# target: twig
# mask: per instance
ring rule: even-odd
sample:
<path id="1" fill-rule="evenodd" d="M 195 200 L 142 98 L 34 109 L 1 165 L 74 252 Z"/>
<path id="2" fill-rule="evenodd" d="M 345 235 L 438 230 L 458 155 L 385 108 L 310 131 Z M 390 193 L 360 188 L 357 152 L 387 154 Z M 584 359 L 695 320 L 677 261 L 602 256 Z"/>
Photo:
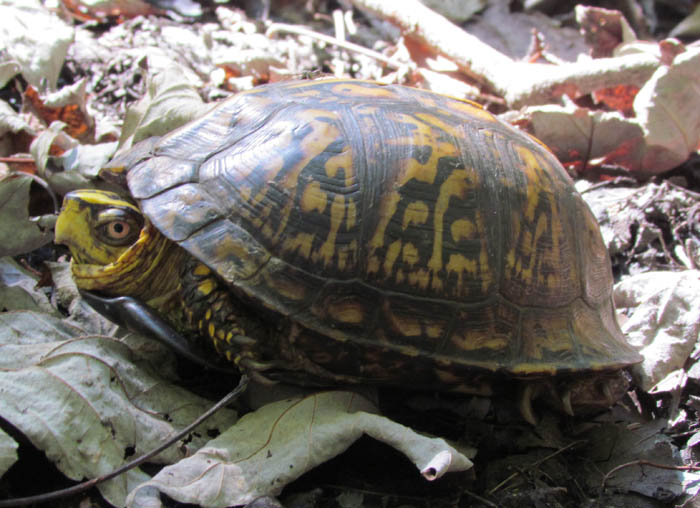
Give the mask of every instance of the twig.
<path id="1" fill-rule="evenodd" d="M 578 440 L 580 441 L 575 441 L 540 459 L 532 463 L 530 466 L 532 468 L 536 467 L 559 454 L 573 447 L 586 442 L 585 440 Z M 521 471 L 517 471 L 506 478 L 488 492 L 488 495 L 492 495 L 496 492 L 502 487 L 520 474 L 521 474 Z"/>
<path id="2" fill-rule="evenodd" d="M 0 500 L 0 508 L 14 507 L 46 502 L 56 499 L 73 495 L 86 491 L 101 483 L 116 477 L 150 459 L 175 443 L 191 432 L 199 425 L 227 404 L 236 399 L 247 388 L 248 377 L 244 374 L 235 388 L 189 425 L 155 449 L 106 474 L 81 483 L 68 488 L 34 496 L 4 500 Z"/>
<path id="3" fill-rule="evenodd" d="M 356 44 L 319 33 L 301 26 L 279 23 L 272 23 L 264 35 L 270 37 L 278 33 L 289 33 L 303 36 L 307 36 L 342 48 L 351 51 L 373 58 L 384 63 L 390 68 L 395 70 L 401 67 L 400 63 L 377 52 Z"/>
<path id="4" fill-rule="evenodd" d="M 609 471 L 609 472 L 605 474 L 601 483 L 601 489 L 604 489 L 606 483 L 610 476 L 622 469 L 632 466 L 637 465 L 641 466 L 645 465 L 662 469 L 682 471 L 700 471 L 700 466 L 678 466 L 655 463 L 647 460 L 640 459 L 619 465 Z"/>
<path id="5" fill-rule="evenodd" d="M 659 59 L 651 54 L 637 54 L 557 65 L 517 62 L 487 45 L 422 4 L 417 0 L 352 0 L 353 4 L 359 8 L 399 26 L 406 36 L 414 39 L 455 62 L 463 71 L 478 81 L 488 86 L 504 98 L 511 107 L 546 103 L 566 93 L 585 94 L 597 89 L 623 84 L 643 85 L 660 65 Z"/>
<path id="6" fill-rule="evenodd" d="M 498 508 L 498 505 L 466 489 L 462 489 L 459 491 L 492 508 Z"/>

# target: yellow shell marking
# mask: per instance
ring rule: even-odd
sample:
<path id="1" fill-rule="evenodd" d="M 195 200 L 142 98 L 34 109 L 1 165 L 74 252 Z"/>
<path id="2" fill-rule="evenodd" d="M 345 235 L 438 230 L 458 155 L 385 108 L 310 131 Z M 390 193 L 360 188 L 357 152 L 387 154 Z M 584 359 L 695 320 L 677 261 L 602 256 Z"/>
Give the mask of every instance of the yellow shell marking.
<path id="1" fill-rule="evenodd" d="M 367 87 L 364 83 L 353 84 L 346 82 L 333 86 L 333 94 L 337 94 L 339 97 L 344 95 L 352 98 L 361 97 L 374 98 L 381 97 L 386 97 L 391 98 L 395 96 L 394 92 L 388 89 L 381 87 Z"/>
<path id="2" fill-rule="evenodd" d="M 323 213 L 326 207 L 327 201 L 327 193 L 321 190 L 321 185 L 319 181 L 312 181 L 304 190 L 300 201 L 302 212 L 309 213 L 316 211 L 319 213 Z"/>
<path id="3" fill-rule="evenodd" d="M 408 204 L 404 212 L 402 227 L 405 231 L 409 225 L 421 225 L 426 223 L 429 215 L 429 209 L 427 204 L 422 201 L 415 201 Z"/>
<path id="4" fill-rule="evenodd" d="M 338 302 L 336 303 L 331 303 L 327 308 L 328 314 L 334 321 L 351 324 L 359 324 L 363 322 L 365 318 L 365 309 L 359 302 Z"/>
<path id="5" fill-rule="evenodd" d="M 282 244 L 282 250 L 285 252 L 292 252 L 297 251 L 304 259 L 309 259 L 315 235 L 311 233 L 301 232 L 292 237 L 292 236 L 285 238 Z"/>
<path id="6" fill-rule="evenodd" d="M 381 265 L 382 261 L 374 251 L 384 245 L 384 240 L 386 228 L 396 212 L 396 209 L 401 197 L 398 192 L 391 192 L 382 199 L 378 213 L 379 218 L 379 222 L 375 231 L 372 237 L 368 243 L 370 255 L 369 254 L 367 271 L 370 275 L 378 272 Z"/>
<path id="7" fill-rule="evenodd" d="M 402 253 L 402 261 L 407 264 L 412 266 L 416 264 L 420 259 L 418 250 L 412 243 L 408 242 L 403 246 Z"/>
<path id="8" fill-rule="evenodd" d="M 330 224 L 329 233 L 327 238 L 312 258 L 315 262 L 318 258 L 322 260 L 325 267 L 331 263 L 335 250 L 335 246 L 337 234 L 340 227 L 344 220 L 346 209 L 344 196 L 340 195 L 336 195 L 331 205 L 330 214 Z"/>
<path id="9" fill-rule="evenodd" d="M 433 250 L 432 255 L 428 262 L 428 267 L 432 275 L 431 278 L 433 290 L 442 290 L 443 281 L 439 279 L 437 274 L 443 267 L 443 262 L 442 258 L 443 250 L 443 234 L 444 216 L 449 206 L 449 202 L 451 197 L 465 198 L 467 191 L 472 185 L 469 181 L 469 177 L 476 178 L 473 172 L 468 173 L 465 169 L 453 171 L 441 186 L 435 208 L 434 217 L 434 227 Z"/>
<path id="10" fill-rule="evenodd" d="M 471 240 L 476 238 L 478 231 L 473 222 L 467 219 L 457 219 L 451 224 L 450 229 L 451 235 L 454 242 L 459 242 L 462 240 Z"/>
<path id="11" fill-rule="evenodd" d="M 384 262 L 384 266 L 383 269 L 386 274 L 390 274 L 394 265 L 396 259 L 401 251 L 402 244 L 401 240 L 396 240 L 390 244 L 387 250 Z"/>

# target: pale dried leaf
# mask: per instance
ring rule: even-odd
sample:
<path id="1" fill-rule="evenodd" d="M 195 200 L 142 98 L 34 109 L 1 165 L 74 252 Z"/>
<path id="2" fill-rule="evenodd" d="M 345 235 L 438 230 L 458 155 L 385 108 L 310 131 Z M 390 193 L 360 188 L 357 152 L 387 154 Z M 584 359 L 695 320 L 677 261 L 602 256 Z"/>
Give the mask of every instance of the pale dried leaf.
<path id="1" fill-rule="evenodd" d="M 16 133 L 23 130 L 31 134 L 33 130 L 22 116 L 14 111 L 8 103 L 4 101 L 0 101 L 0 136 L 10 132 Z"/>
<path id="2" fill-rule="evenodd" d="M 365 433 L 402 451 L 423 471 L 442 452 L 442 471 L 459 471 L 472 467 L 468 458 L 440 439 L 422 436 L 405 427 L 375 413 L 377 409 L 368 401 L 354 392 L 320 392 L 301 399 L 290 399 L 269 404 L 241 418 L 237 424 L 209 443 L 192 457 L 163 469 L 153 479 L 132 492 L 129 498 L 129 506 L 133 508 L 161 506 L 158 495 L 161 491 L 177 501 L 214 507 L 245 504 L 262 495 L 276 495 L 287 484 L 309 470 L 342 452 Z M 449 453 L 452 460 L 444 461 L 445 453 Z"/>
<path id="3" fill-rule="evenodd" d="M 37 0 L 1 0 L 0 5 L 2 12 L 0 19 L 0 46 L 4 46 L 10 57 L 18 63 L 22 74 L 26 81 L 38 89 L 42 89 L 45 81 L 49 89 L 54 89 L 69 46 L 73 40 L 74 34 L 73 29 L 46 8 Z"/>
<path id="4" fill-rule="evenodd" d="M 15 174 L 0 180 L 0 236 L 3 240 L 0 244 L 0 257 L 17 255 L 31 251 L 48 243 L 52 240 L 53 235 L 50 229 L 43 227 L 43 222 L 40 217 L 29 217 L 29 193 L 32 180 L 28 175 Z"/>
<path id="5" fill-rule="evenodd" d="M 147 94 L 134 106 L 127 111 L 121 136 L 119 142 L 119 152 L 125 151 L 139 141 L 154 136 L 161 136 L 186 123 L 202 115 L 210 106 L 204 104 L 196 89 L 185 76 L 184 72 L 179 69 L 179 65 L 172 60 L 171 66 L 161 71 L 150 74 L 148 79 Z"/>
<path id="6" fill-rule="evenodd" d="M 678 165 L 687 159 L 689 155 L 700 147 L 700 115 L 688 113 L 700 111 L 700 49 L 689 49 L 676 57 L 671 66 L 660 66 L 649 81 L 640 89 L 634 101 L 634 108 L 637 121 L 644 130 L 646 145 L 640 171 L 649 174 L 661 173 Z"/>
<path id="7" fill-rule="evenodd" d="M 0 428 L 0 477 L 2 477 L 7 470 L 17 461 L 17 449 L 18 445 L 16 441 Z"/>
<path id="8" fill-rule="evenodd" d="M 11 79 L 20 72 L 20 68 L 19 64 L 15 61 L 10 60 L 0 63 L 0 88 L 4 88 Z"/>
<path id="9" fill-rule="evenodd" d="M 615 286 L 615 306 L 629 316 L 622 327 L 631 344 L 639 348 L 644 360 L 642 364 L 634 368 L 635 373 L 641 388 L 647 392 L 672 372 L 683 367 L 700 339 L 700 271 L 692 270 L 679 272 L 649 272 L 628 277 Z"/>
<path id="10" fill-rule="evenodd" d="M 63 195 L 70 191 L 80 188 L 99 186 L 97 178 L 99 172 L 115 153 L 117 146 L 117 141 L 92 145 L 80 144 L 66 151 L 60 156 L 54 158 L 57 165 L 62 166 L 63 171 L 53 173 L 47 178 L 51 187 L 56 193 Z"/>
<path id="11" fill-rule="evenodd" d="M 36 288 L 37 280 L 35 276 L 22 267 L 10 257 L 0 258 L 0 310 L 31 310 L 42 311 L 51 314 L 57 314 L 57 312 L 52 306 L 45 292 Z"/>
<path id="12" fill-rule="evenodd" d="M 78 146 L 78 142 L 62 131 L 67 127 L 65 123 L 59 120 L 54 120 L 51 125 L 34 139 L 30 146 L 30 152 L 35 162 L 38 174 L 43 177 L 47 177 L 46 171 L 51 147 L 55 143 L 66 148 Z"/>
<path id="13" fill-rule="evenodd" d="M 592 428 L 588 435 L 590 444 L 582 451 L 586 459 L 582 463 L 580 478 L 588 483 L 591 488 L 599 489 L 604 474 L 621 465 L 641 460 L 672 466 L 682 466 L 683 462 L 678 451 L 671 438 L 662 432 L 667 422 L 662 419 L 648 422 L 638 426 L 627 427 L 605 424 Z M 634 492 L 653 499 L 667 501 L 674 498 L 682 493 L 683 476 L 681 471 L 630 464 L 609 476 L 605 486 L 624 492 Z M 589 467 L 593 462 L 596 467 Z"/>
<path id="14" fill-rule="evenodd" d="M 68 477 L 78 480 L 104 474 L 124 463 L 128 449 L 139 455 L 154 448 L 203 412 L 211 403 L 163 380 L 142 362 L 134 363 L 134 352 L 122 342 L 106 337 L 86 335 L 80 330 L 44 313 L 20 311 L 0 314 L 0 399 L 0 415 L 18 429 Z M 164 463 L 173 462 L 195 451 L 204 441 L 209 432 L 218 432 L 235 421 L 231 411 L 223 410 L 206 422 L 184 442 L 167 450 L 153 460 Z M 148 478 L 141 471 L 134 470 L 100 486 L 101 493 L 114 505 L 123 506 L 126 494 Z"/>
<path id="15" fill-rule="evenodd" d="M 603 163 L 619 165 L 631 171 L 646 175 L 663 173 L 685 161 L 689 155 L 700 147 L 700 115 L 687 114 L 700 108 L 700 49 L 689 49 L 676 57 L 672 65 L 659 67 L 653 76 L 638 92 L 634 101 L 635 118 L 628 118 L 617 112 L 592 111 L 570 103 L 565 106 L 551 105 L 527 107 L 518 114 L 503 115 L 507 121 L 526 121 L 532 133 L 550 147 L 557 157 L 564 163 L 576 163 L 581 167 L 591 163 L 595 165 Z"/>

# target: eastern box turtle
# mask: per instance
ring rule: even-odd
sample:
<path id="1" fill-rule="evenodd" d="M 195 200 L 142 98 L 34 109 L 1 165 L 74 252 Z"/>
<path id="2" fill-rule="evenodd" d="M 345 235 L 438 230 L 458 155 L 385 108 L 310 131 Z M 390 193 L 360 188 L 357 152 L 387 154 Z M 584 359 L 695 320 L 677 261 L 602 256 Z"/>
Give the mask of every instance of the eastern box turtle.
<path id="1" fill-rule="evenodd" d="M 72 270 L 79 287 L 109 295 L 128 295 L 146 303 L 189 340 L 204 340 L 242 369 L 273 379 L 316 380 L 344 383 L 389 383 L 406 387 L 484 393 L 512 378 L 524 387 L 520 409 L 532 421 L 530 398 L 544 379 L 563 410 L 570 413 L 578 407 L 609 405 L 627 389 L 615 374 L 641 359 L 627 343 L 616 321 L 611 294 L 613 281 L 608 255 L 595 220 L 561 165 L 544 146 L 472 103 L 421 90 L 346 80 L 275 83 L 235 95 L 201 118 L 161 138 L 143 141 L 102 169 L 101 177 L 125 186 L 125 195 L 89 190 L 67 194 L 56 228 L 57 241 L 68 245 L 73 257 Z"/>

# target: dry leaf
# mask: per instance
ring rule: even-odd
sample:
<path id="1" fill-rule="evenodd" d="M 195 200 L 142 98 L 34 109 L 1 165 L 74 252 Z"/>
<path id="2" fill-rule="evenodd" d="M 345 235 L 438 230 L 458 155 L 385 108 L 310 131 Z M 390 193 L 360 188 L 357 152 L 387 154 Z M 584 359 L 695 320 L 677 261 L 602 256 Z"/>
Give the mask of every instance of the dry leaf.
<path id="1" fill-rule="evenodd" d="M 639 384 L 643 390 L 648 391 L 672 372 L 684 366 L 700 339 L 700 270 L 688 270 L 680 272 L 650 272 L 628 277 L 615 286 L 615 306 L 628 316 L 622 327 L 631 344 L 639 348 L 644 360 L 642 364 L 634 368 Z"/>
<path id="2" fill-rule="evenodd" d="M 134 364 L 134 352 L 124 343 L 105 336 L 89 335 L 84 331 L 47 314 L 28 311 L 15 311 L 0 314 L 0 383 L 0 415 L 20 431 L 68 477 L 78 480 L 104 474 L 123 464 L 133 454 L 142 454 L 156 447 L 203 412 L 211 403 L 163 380 L 144 364 Z M 234 420 L 232 412 L 225 410 L 216 414 L 179 446 L 171 447 L 156 458 L 156 462 L 174 462 L 202 445 L 208 433 L 229 426 Z M 137 468 L 98 487 L 107 500 L 116 506 L 123 506 L 127 492 L 149 478 Z"/>
<path id="3" fill-rule="evenodd" d="M 9 255 L 13 256 L 31 251 L 48 243 L 54 238 L 51 229 L 56 216 L 29 217 L 29 205 L 30 187 L 33 180 L 27 175 L 17 173 L 0 180 L 0 238 L 4 239 L 0 245 L 0 257 Z"/>
<path id="4" fill-rule="evenodd" d="M 7 470 L 17 461 L 17 448 L 19 444 L 0 428 L 0 477 L 2 477 Z"/>
<path id="5" fill-rule="evenodd" d="M 74 38 L 73 29 L 46 8 L 38 0 L 0 0 L 2 11 L 0 18 L 0 46 L 3 46 L 12 59 L 19 65 L 22 75 L 29 84 L 40 88 L 45 80 L 49 89 L 54 89 L 68 49 Z"/>
<path id="6" fill-rule="evenodd" d="M 289 399 L 269 404 L 241 418 L 237 424 L 210 442 L 193 456 L 163 469 L 150 481 L 139 487 L 129 495 L 128 506 L 132 508 L 161 507 L 159 492 L 164 493 L 177 501 L 211 507 L 220 507 L 245 504 L 260 496 L 278 494 L 283 487 L 309 470 L 341 453 L 364 434 L 384 442 L 405 453 L 426 476 L 432 479 L 450 471 L 461 471 L 470 468 L 472 464 L 466 456 L 453 448 L 440 438 L 429 438 L 416 433 L 408 428 L 376 414 L 376 409 L 366 398 L 351 392 L 329 391 L 302 398 Z"/>

